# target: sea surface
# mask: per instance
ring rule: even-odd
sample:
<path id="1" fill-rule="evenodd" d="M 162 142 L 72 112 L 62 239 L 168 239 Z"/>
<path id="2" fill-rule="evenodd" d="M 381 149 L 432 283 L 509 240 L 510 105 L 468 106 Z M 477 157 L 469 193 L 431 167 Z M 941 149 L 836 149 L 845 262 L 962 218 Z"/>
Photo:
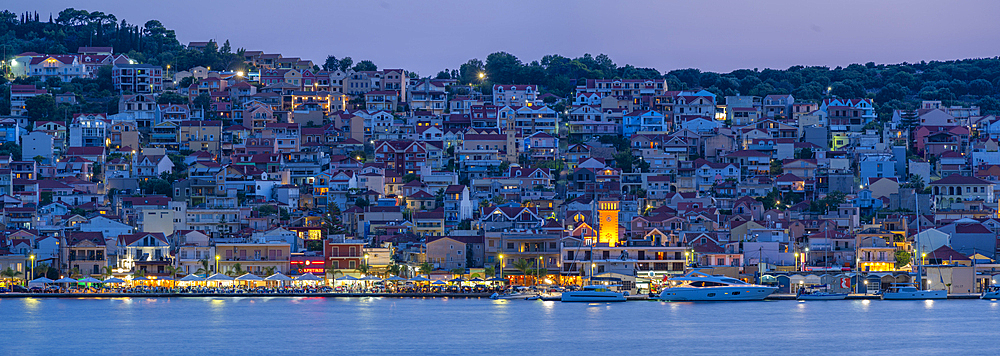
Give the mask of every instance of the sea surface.
<path id="1" fill-rule="evenodd" d="M 663 355 L 710 354 L 714 355 L 895 354 L 925 355 L 963 353 L 981 355 L 1000 355 L 1000 302 L 978 300 L 896 301 L 796 301 L 677 303 L 644 301 L 598 304 L 527 301 L 495 301 L 486 299 L 318 298 L 262 298 L 0 299 L 0 354 L 5 355 L 210 355 L 316 355 L 401 354 L 566 355 L 570 354 Z"/>

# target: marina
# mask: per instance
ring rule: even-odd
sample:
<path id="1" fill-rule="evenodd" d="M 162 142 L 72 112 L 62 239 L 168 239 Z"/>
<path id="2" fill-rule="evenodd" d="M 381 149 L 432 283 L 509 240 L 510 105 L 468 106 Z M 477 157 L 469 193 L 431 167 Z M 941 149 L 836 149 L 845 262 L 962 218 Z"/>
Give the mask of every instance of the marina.
<path id="1" fill-rule="evenodd" d="M 983 354 L 995 353 L 996 345 L 980 341 L 996 339 L 997 329 L 981 326 L 1000 323 L 1000 303 L 982 300 L 906 301 L 851 300 L 835 302 L 806 302 L 784 301 L 703 303 L 630 302 L 622 303 L 567 303 L 539 301 L 439 298 L 362 298 L 266 297 L 229 298 L 207 297 L 179 298 L 133 298 L 39 299 L 0 299 L 0 316 L 8 327 L 24 331 L 4 346 L 5 354 L 68 354 L 83 350 L 114 354 L 139 350 L 148 355 L 175 354 L 252 354 L 269 350 L 293 350 L 306 354 L 329 352 L 331 343 L 318 341 L 318 335 L 337 335 L 336 350 L 342 354 L 411 354 L 431 350 L 440 354 L 507 354 L 511 353 L 548 354 L 605 346 L 613 334 L 615 348 L 642 353 L 716 354 L 736 352 L 741 355 L 805 354 L 823 350 L 839 354 L 895 354 L 906 350 L 923 354 L 952 353 L 957 343 L 975 346 Z M 764 347 L 746 347 L 761 344 L 761 334 L 750 330 L 767 331 L 776 336 Z M 890 328 L 885 323 L 899 323 Z"/>

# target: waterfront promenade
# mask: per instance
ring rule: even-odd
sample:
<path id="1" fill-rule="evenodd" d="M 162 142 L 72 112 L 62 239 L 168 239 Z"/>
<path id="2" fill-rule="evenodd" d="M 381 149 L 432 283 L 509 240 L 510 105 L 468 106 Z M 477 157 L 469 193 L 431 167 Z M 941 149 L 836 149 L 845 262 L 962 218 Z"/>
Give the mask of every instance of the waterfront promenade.
<path id="1" fill-rule="evenodd" d="M 381 298 L 488 298 L 493 292 L 476 292 L 466 293 L 444 292 L 437 293 L 409 292 L 391 293 L 369 292 L 278 292 L 270 293 L 248 292 L 230 292 L 225 292 L 108 292 L 86 293 L 0 293 L 0 299 L 35 298 L 126 298 L 134 297 L 155 298 L 196 297 L 243 298 L 252 297 L 309 297 L 342 298 L 374 297 Z M 880 300 L 882 296 L 874 294 L 850 294 L 845 300 Z M 796 294 L 774 294 L 766 298 L 766 300 L 796 300 Z M 949 294 L 947 299 L 980 299 L 980 294 Z M 646 295 L 633 295 L 628 297 L 628 301 L 657 301 L 656 297 L 650 297 Z M 559 301 L 560 297 L 556 295 L 541 297 L 545 301 Z"/>

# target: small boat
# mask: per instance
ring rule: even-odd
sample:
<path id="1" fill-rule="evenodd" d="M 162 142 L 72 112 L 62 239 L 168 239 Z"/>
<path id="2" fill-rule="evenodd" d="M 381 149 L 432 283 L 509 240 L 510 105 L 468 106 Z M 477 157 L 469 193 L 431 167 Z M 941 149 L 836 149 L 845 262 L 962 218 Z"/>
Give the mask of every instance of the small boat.
<path id="1" fill-rule="evenodd" d="M 801 288 L 798 292 L 796 298 L 798 300 L 845 300 L 848 295 L 847 293 L 838 293 L 830 292 L 826 285 L 807 288 Z"/>
<path id="2" fill-rule="evenodd" d="M 990 286 L 986 288 L 981 297 L 981 299 L 1000 299 L 1000 286 L 996 285 L 992 286 Z"/>
<path id="3" fill-rule="evenodd" d="M 889 290 L 882 294 L 882 300 L 915 300 L 938 299 L 947 299 L 947 290 L 920 290 L 911 284 L 892 284 Z"/>
<path id="4" fill-rule="evenodd" d="M 676 286 L 664 289 L 659 295 L 659 299 L 663 301 L 760 301 L 776 291 L 778 287 L 750 284 L 734 278 L 722 276 L 714 276 L 704 273 L 700 269 L 695 269 L 682 276 L 669 279 L 674 282 L 681 282 Z"/>
<path id="5" fill-rule="evenodd" d="M 626 301 L 626 293 L 611 290 L 611 287 L 621 287 L 619 286 L 589 285 L 584 287 L 580 290 L 563 292 L 561 296 L 561 302 L 622 302 Z"/>
<path id="6" fill-rule="evenodd" d="M 494 293 L 488 298 L 496 300 L 506 299 L 508 300 L 512 299 L 521 300 L 530 300 L 527 298 L 538 297 L 539 293 L 530 289 L 526 287 L 517 287 L 517 288 L 505 293 Z"/>

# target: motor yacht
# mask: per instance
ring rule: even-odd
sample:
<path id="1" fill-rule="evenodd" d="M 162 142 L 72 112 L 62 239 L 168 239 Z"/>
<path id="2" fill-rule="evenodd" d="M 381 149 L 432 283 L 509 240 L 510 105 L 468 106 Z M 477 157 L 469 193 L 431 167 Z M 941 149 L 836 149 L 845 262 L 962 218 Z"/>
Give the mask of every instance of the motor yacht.
<path id="1" fill-rule="evenodd" d="M 937 299 L 947 299 L 947 290 L 923 290 L 917 289 L 913 284 L 894 284 L 890 286 L 889 290 L 882 294 L 882 300 L 914 300 Z"/>
<path id="2" fill-rule="evenodd" d="M 699 270 L 693 270 L 682 276 L 673 278 L 670 282 L 679 282 L 680 284 L 664 290 L 660 293 L 659 299 L 665 301 L 757 301 L 762 300 L 777 290 L 777 287 L 749 284 L 737 279 L 723 276 L 714 276 L 703 273 Z"/>
<path id="3" fill-rule="evenodd" d="M 533 300 L 538 299 L 539 293 L 526 287 L 518 287 L 516 288 L 504 293 L 494 293 L 488 298 L 498 300 L 504 299 L 505 300 L 521 299 L 522 300 Z"/>
<path id="4" fill-rule="evenodd" d="M 622 302 L 626 301 L 626 293 L 612 290 L 612 288 L 617 286 L 589 285 L 584 287 L 580 290 L 563 292 L 561 296 L 561 302 Z"/>
<path id="5" fill-rule="evenodd" d="M 996 285 L 992 286 L 990 286 L 985 289 L 981 297 L 981 299 L 1000 299 L 1000 286 Z"/>
<path id="6" fill-rule="evenodd" d="M 796 299 L 799 300 L 845 300 L 849 293 L 840 293 L 830 292 L 826 285 L 807 288 L 802 288 L 797 292 Z"/>

